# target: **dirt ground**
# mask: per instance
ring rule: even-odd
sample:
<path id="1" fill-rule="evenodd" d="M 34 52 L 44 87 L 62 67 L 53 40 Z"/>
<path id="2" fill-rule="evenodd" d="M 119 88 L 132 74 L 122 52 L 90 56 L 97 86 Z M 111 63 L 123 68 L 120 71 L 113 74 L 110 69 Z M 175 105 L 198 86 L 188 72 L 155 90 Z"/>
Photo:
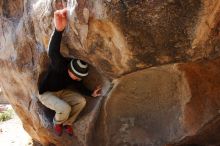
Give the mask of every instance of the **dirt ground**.
<path id="1" fill-rule="evenodd" d="M 13 117 L 13 118 L 7 121 L 1 122 L 0 123 L 0 146 L 33 146 L 33 143 L 31 138 L 24 129 L 23 130 L 22 124 L 19 118 L 15 113 Z M 9 105 L 6 106 L 9 108 L 11 108 L 11 106 Z"/>

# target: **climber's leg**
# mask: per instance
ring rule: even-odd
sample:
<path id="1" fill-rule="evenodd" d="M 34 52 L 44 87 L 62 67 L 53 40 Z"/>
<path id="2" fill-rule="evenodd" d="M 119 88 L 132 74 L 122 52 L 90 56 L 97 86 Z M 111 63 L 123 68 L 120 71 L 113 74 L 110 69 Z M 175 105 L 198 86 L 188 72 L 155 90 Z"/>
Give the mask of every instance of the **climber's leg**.
<path id="1" fill-rule="evenodd" d="M 71 112 L 68 119 L 62 124 L 65 125 L 72 125 L 73 123 L 76 119 L 80 112 L 82 111 L 86 104 L 86 101 L 84 97 L 80 94 L 74 91 L 70 90 L 64 90 L 61 95 L 62 99 L 68 103 L 71 107 Z"/>
<path id="2" fill-rule="evenodd" d="M 42 104 L 51 109 L 55 111 L 56 113 L 54 119 L 54 124 L 60 124 L 67 120 L 69 116 L 71 110 L 71 106 L 65 101 L 62 99 L 61 95 L 63 91 L 62 89 L 61 91 L 55 92 L 46 92 L 39 96 L 39 100 L 40 100 Z"/>

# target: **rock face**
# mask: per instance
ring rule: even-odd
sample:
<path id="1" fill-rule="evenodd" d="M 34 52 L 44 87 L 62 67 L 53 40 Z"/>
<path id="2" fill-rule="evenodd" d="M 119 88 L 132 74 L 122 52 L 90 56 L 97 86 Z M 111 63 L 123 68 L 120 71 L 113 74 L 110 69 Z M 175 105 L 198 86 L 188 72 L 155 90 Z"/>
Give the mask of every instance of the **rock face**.
<path id="1" fill-rule="evenodd" d="M 220 136 L 217 131 L 220 130 L 219 112 L 220 104 L 219 98 L 220 88 L 219 71 L 220 59 L 208 62 L 181 64 L 170 65 L 138 71 L 122 77 L 122 78 L 115 80 L 115 86 L 105 101 L 101 114 L 96 126 L 97 126 L 96 144 L 101 145 L 132 145 L 149 146 L 147 145 L 159 146 L 167 144 L 178 145 L 185 145 L 189 144 L 200 145 L 220 145 Z M 97 135 L 105 135 L 101 137 Z"/>
<path id="2" fill-rule="evenodd" d="M 61 50 L 64 56 L 75 56 L 88 62 L 91 66 L 91 74 L 85 81 L 91 90 L 98 84 L 103 85 L 103 97 L 95 99 L 88 97 L 88 105 L 74 125 L 75 138 L 71 138 L 66 135 L 59 137 L 55 136 L 52 129 L 52 118 L 54 113 L 42 105 L 38 100 L 38 91 L 37 86 L 42 74 L 47 68 L 49 61 L 47 54 L 47 48 L 51 34 L 54 28 L 53 23 L 53 12 L 60 7 L 57 0 L 1 0 L 0 5 L 0 85 L 6 98 L 12 105 L 22 120 L 24 127 L 34 139 L 44 145 L 70 146 L 92 145 L 96 146 L 111 145 L 152 145 L 156 146 L 169 145 L 220 145 L 220 137 L 219 133 L 220 127 L 219 115 L 220 101 L 220 80 L 219 76 L 220 70 L 220 50 L 219 21 L 220 1 L 212 0 L 186 0 L 182 1 L 174 0 L 80 0 L 75 1 L 69 0 L 68 2 L 76 5 L 70 5 L 69 24 L 64 33 Z"/>
<path id="3" fill-rule="evenodd" d="M 0 104 L 7 104 L 8 102 L 6 98 L 1 94 L 3 94 L 1 88 L 0 89 Z"/>

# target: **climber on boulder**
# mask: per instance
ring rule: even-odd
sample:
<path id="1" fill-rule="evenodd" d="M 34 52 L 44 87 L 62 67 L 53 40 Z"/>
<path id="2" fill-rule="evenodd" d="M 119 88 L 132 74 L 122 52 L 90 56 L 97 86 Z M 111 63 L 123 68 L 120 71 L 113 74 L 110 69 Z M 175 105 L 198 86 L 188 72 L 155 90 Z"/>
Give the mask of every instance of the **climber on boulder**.
<path id="1" fill-rule="evenodd" d="M 60 52 L 60 46 L 63 32 L 67 24 L 67 9 L 65 8 L 60 10 L 56 10 L 54 13 L 54 19 L 55 29 L 51 37 L 49 45 L 49 50 L 50 64 L 45 76 L 42 79 L 39 84 L 39 99 L 43 105 L 55 111 L 55 115 L 53 119 L 54 129 L 57 135 L 60 136 L 62 133 L 63 127 L 69 135 L 73 135 L 72 125 L 75 120 L 86 104 L 86 100 L 81 94 L 89 96 L 97 97 L 101 95 L 101 87 L 98 87 L 92 92 L 83 85 L 82 81 L 88 74 L 88 64 L 80 59 L 70 58 L 64 57 Z M 77 90 L 76 91 L 70 90 L 70 86 Z M 78 91 L 79 93 L 75 92 Z"/>

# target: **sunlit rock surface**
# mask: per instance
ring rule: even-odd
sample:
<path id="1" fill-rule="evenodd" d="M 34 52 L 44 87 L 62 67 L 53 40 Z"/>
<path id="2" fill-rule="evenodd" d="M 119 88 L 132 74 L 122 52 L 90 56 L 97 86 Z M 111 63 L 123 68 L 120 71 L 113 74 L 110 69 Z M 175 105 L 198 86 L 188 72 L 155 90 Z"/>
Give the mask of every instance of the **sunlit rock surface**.
<path id="1" fill-rule="evenodd" d="M 37 84 L 41 77 L 41 73 L 46 70 L 49 62 L 47 54 L 50 36 L 54 29 L 53 20 L 53 12 L 60 7 L 55 0 L 1 0 L 0 8 L 0 85 L 4 95 L 16 111 L 23 122 L 24 127 L 33 138 L 44 145 L 53 144 L 58 146 L 65 145 L 86 145 L 90 146 L 117 145 L 151 145 L 158 146 L 167 144 L 174 145 L 220 145 L 219 126 L 219 90 L 220 86 L 219 69 L 220 44 L 219 23 L 220 2 L 215 0 L 120 0 L 78 0 L 75 10 L 69 13 L 69 23 L 64 33 L 61 50 L 64 56 L 74 56 L 82 59 L 90 63 L 92 70 L 86 82 L 91 90 L 97 85 L 103 85 L 103 92 L 105 96 L 95 99 L 88 97 L 88 105 L 74 125 L 75 138 L 71 138 L 66 135 L 57 138 L 53 132 L 51 121 L 54 113 L 43 106 L 38 100 Z"/>
<path id="2" fill-rule="evenodd" d="M 220 130 L 219 112 L 220 104 L 219 98 L 220 90 L 220 80 L 219 75 L 220 71 L 219 67 L 220 63 L 220 59 L 216 59 L 218 60 L 196 63 L 192 63 L 168 65 L 160 67 L 152 68 L 132 73 L 119 79 L 115 80 L 115 86 L 105 101 L 101 111 L 101 115 L 96 124 L 98 133 L 93 137 L 99 145 L 143 145 L 149 146 L 147 145 L 159 146 L 167 144 L 180 145 L 184 145 L 191 144 L 204 146 L 205 145 L 219 145 L 220 141 L 219 142 L 220 134 L 216 131 Z M 99 135 L 105 135 L 100 137 Z"/>

